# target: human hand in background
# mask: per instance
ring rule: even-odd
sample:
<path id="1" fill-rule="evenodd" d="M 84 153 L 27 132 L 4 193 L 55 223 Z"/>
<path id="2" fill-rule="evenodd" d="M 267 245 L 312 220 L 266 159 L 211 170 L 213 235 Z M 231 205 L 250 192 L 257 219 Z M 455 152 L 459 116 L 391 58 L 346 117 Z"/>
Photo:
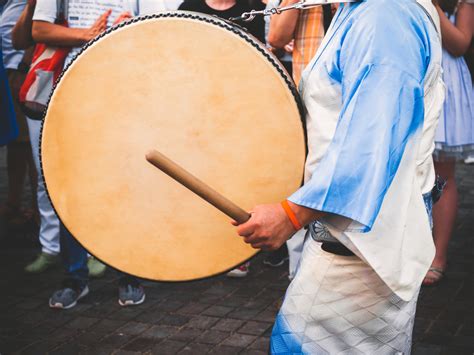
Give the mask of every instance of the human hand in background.
<path id="1" fill-rule="evenodd" d="M 120 14 L 114 22 L 113 25 L 116 25 L 124 21 L 128 20 L 132 18 L 132 14 L 131 16 L 130 12 L 124 12 Z"/>
<path id="2" fill-rule="evenodd" d="M 104 14 L 99 17 L 93 25 L 89 28 L 84 30 L 84 38 L 85 42 L 87 42 L 91 40 L 103 32 L 107 29 L 107 25 L 108 19 L 112 11 L 113 10 L 109 9 Z"/>
<path id="3" fill-rule="evenodd" d="M 284 51 L 290 54 L 293 53 L 294 47 L 294 40 L 292 40 L 287 44 L 285 45 L 283 49 L 286 50 Z"/>

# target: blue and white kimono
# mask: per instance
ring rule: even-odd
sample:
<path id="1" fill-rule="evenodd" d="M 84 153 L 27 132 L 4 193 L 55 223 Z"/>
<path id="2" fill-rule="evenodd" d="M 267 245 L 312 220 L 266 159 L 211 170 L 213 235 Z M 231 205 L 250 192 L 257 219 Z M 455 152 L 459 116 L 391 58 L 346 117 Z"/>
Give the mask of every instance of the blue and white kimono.
<path id="1" fill-rule="evenodd" d="M 328 213 L 322 223 L 327 231 L 357 255 L 348 257 L 327 253 L 311 238 L 307 239 L 298 271 L 288 290 L 274 327 L 271 342 L 271 352 L 276 354 L 299 353 L 324 354 L 380 354 L 409 353 L 417 298 L 421 282 L 435 256 L 429 220 L 422 195 L 430 192 L 434 182 L 434 173 L 431 155 L 434 148 L 434 134 L 444 97 L 444 87 L 441 77 L 441 45 L 439 35 L 439 19 L 430 0 L 367 0 L 354 3 L 341 5 L 318 52 L 303 74 L 300 91 L 307 110 L 308 153 L 304 185 L 288 199 L 294 203 Z"/>

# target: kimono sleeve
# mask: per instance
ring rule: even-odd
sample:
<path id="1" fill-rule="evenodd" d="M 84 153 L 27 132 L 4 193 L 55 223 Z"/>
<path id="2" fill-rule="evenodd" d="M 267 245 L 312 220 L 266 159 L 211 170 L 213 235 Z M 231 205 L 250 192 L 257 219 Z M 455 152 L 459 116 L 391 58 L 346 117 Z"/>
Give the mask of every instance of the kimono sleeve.
<path id="1" fill-rule="evenodd" d="M 424 114 L 423 95 L 423 80 L 429 60 L 426 42 L 423 36 L 423 30 L 394 14 L 383 16 L 374 14 L 361 18 L 355 26 L 350 26 L 342 40 L 336 59 L 336 70 L 331 75 L 342 84 L 342 108 L 334 136 L 325 155 L 313 172 L 311 179 L 288 199 L 294 203 L 314 209 L 343 216 L 352 220 L 351 230 L 365 232 L 370 231 L 377 217 L 386 193 L 390 186 L 399 166 L 408 142 L 416 137 L 416 133 L 422 130 Z"/>

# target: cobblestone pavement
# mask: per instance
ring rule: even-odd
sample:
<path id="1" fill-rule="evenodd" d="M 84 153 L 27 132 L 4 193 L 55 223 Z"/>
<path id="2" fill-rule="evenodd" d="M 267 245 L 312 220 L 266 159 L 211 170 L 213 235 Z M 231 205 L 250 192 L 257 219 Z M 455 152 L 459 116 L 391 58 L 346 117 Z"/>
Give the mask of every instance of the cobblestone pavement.
<path id="1" fill-rule="evenodd" d="M 272 323 L 288 283 L 286 266 L 274 269 L 262 265 L 263 255 L 256 256 L 250 274 L 246 279 L 228 279 L 222 276 L 201 281 L 185 283 L 159 283 L 145 282 L 147 300 L 143 305 L 131 308 L 121 308 L 117 303 L 117 273 L 109 270 L 104 278 L 90 282 L 91 293 L 74 308 L 65 312 L 48 309 L 47 301 L 52 291 L 60 284 L 62 273 L 60 267 L 37 276 L 26 275 L 21 269 L 39 251 L 34 228 L 9 232 L 1 221 L 0 230 L 0 299 L 0 354 L 41 354 L 45 353 L 60 354 L 133 354 L 137 353 L 158 354 L 188 353 L 199 354 L 210 352 L 221 354 L 266 354 Z M 473 266 L 474 216 L 474 166 L 459 166 L 458 173 L 460 188 L 461 205 L 456 230 L 451 244 L 449 267 L 445 280 L 438 286 L 422 290 L 416 317 L 413 355 L 474 354 Z M 6 188 L 4 149 L 0 149 L 0 201 L 4 201 Z"/>

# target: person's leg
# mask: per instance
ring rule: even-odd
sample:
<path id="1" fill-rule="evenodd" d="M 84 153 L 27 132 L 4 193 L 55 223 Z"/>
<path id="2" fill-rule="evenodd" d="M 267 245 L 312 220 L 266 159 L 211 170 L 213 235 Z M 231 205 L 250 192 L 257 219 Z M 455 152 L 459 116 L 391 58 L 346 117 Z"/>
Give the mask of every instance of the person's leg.
<path id="1" fill-rule="evenodd" d="M 429 285 L 435 283 L 440 280 L 446 267 L 447 259 L 447 253 L 449 241 L 451 237 L 457 213 L 458 203 L 458 195 L 455 177 L 455 161 L 448 162 L 435 162 L 435 169 L 436 173 L 446 180 L 446 185 L 440 199 L 433 207 L 433 234 L 436 251 L 435 257 L 432 263 L 432 269 L 427 274 L 424 281 L 424 285 Z"/>
<path id="2" fill-rule="evenodd" d="M 7 145 L 7 164 L 8 186 L 8 191 L 6 204 L 4 208 L 4 213 L 8 220 L 13 224 L 22 224 L 34 216 L 36 209 L 36 204 L 29 216 L 23 213 L 21 209 L 21 201 L 24 188 L 24 184 L 27 173 L 35 175 L 36 173 L 35 169 L 28 169 L 32 159 L 32 154 L 29 140 L 29 136 L 26 118 L 21 109 L 18 97 L 19 85 L 24 79 L 24 74 L 14 70 L 7 70 L 8 81 L 11 91 L 19 134 L 16 140 Z M 35 192 L 33 187 L 32 194 Z"/>
<path id="3" fill-rule="evenodd" d="M 30 153 L 28 157 L 27 164 L 28 178 L 31 190 L 31 203 L 32 217 L 35 225 L 40 226 L 41 221 L 40 220 L 39 210 L 37 197 L 38 177 L 39 173 L 35 165 L 31 144 L 30 145 Z"/>
<path id="4" fill-rule="evenodd" d="M 40 215 L 40 224 L 39 239 L 42 246 L 42 252 L 35 261 L 28 265 L 24 270 L 28 272 L 42 272 L 52 265 L 56 264 L 57 258 L 52 258 L 49 256 L 57 256 L 60 250 L 59 221 L 52 207 L 46 192 L 42 174 L 40 173 L 39 142 L 42 121 L 34 120 L 27 118 L 30 135 L 30 139 L 34 163 L 37 171 L 39 172 L 37 176 L 37 193 L 38 207 Z"/>
<path id="5" fill-rule="evenodd" d="M 308 238 L 305 244 L 297 273 L 288 288 L 276 318 L 270 339 L 270 353 L 287 354 L 333 354 L 337 353 L 354 354 L 410 354 L 412 336 L 418 293 L 417 289 L 409 302 L 402 300 L 392 291 L 369 265 L 356 256 L 343 256 L 330 253 L 323 250 L 320 243 Z M 347 344 L 351 344 L 349 349 Z"/>
<path id="6" fill-rule="evenodd" d="M 49 301 L 50 308 L 68 309 L 75 306 L 78 300 L 87 295 L 89 291 L 88 286 L 87 252 L 74 238 L 65 227 L 61 223 L 60 228 L 61 247 L 65 270 L 66 274 L 66 278 L 61 289 L 55 291 Z"/>
<path id="7" fill-rule="evenodd" d="M 18 218 L 21 205 L 21 199 L 27 168 L 27 163 L 26 159 L 27 155 L 27 151 L 28 143 L 15 141 L 7 145 L 7 168 L 8 188 L 6 205 L 6 215 L 11 216 L 13 221 Z"/>
<path id="8" fill-rule="evenodd" d="M 84 285 L 88 283 L 88 274 L 87 261 L 88 259 L 87 252 L 72 235 L 61 222 L 60 227 L 60 234 L 63 260 L 67 278 L 76 280 Z"/>

